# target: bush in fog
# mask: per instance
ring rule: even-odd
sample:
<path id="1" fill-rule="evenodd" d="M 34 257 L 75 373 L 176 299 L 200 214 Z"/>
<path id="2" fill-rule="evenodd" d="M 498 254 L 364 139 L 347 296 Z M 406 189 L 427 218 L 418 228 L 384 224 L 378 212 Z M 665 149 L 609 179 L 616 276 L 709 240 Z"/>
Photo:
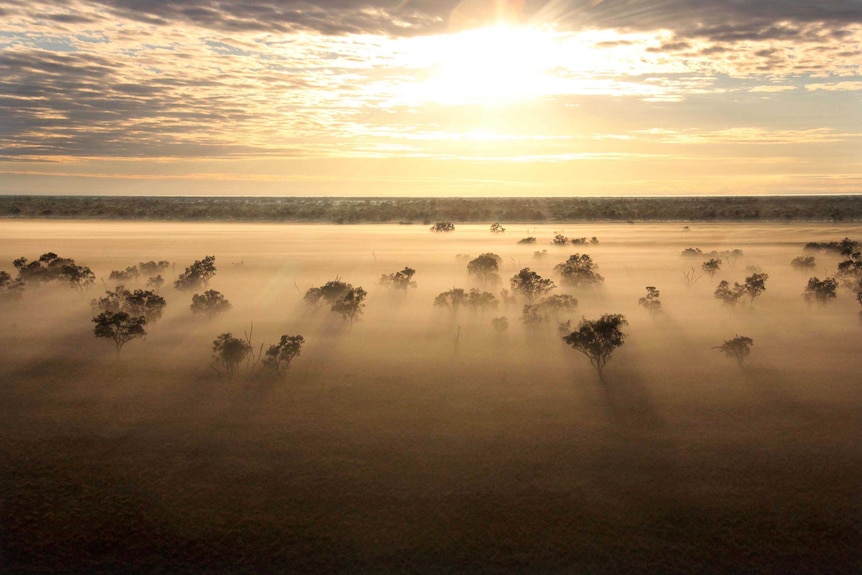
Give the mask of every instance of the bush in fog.
<path id="1" fill-rule="evenodd" d="M 165 282 L 161 275 L 156 275 L 148 278 L 146 283 L 146 287 L 158 292 Z"/>
<path id="2" fill-rule="evenodd" d="M 583 319 L 580 323 L 578 329 L 563 337 L 563 341 L 587 357 L 592 365 L 602 377 L 604 367 L 616 349 L 623 345 L 625 336 L 621 327 L 628 324 L 622 314 L 605 314 L 596 320 L 589 320 Z"/>
<path id="3" fill-rule="evenodd" d="M 538 260 L 544 259 L 547 255 L 548 253 L 546 249 L 544 249 L 540 251 L 538 250 L 534 251 L 533 256 L 534 259 L 540 259 Z"/>
<path id="4" fill-rule="evenodd" d="M 496 283 L 500 280 L 498 273 L 500 264 L 503 260 L 499 255 L 491 253 L 484 253 L 472 260 L 467 265 L 468 274 L 476 277 L 483 283 Z"/>
<path id="5" fill-rule="evenodd" d="M 263 363 L 265 367 L 272 370 L 280 377 L 284 377 L 293 359 L 300 354 L 304 341 L 303 335 L 282 335 L 278 344 L 271 345 L 266 351 Z"/>
<path id="6" fill-rule="evenodd" d="M 10 274 L 4 271 L 0 271 L 0 301 L 6 301 L 20 298 L 23 294 L 25 286 L 24 282 L 17 278 L 13 278 Z"/>
<path id="7" fill-rule="evenodd" d="M 212 348 L 214 365 L 212 366 L 219 374 L 232 378 L 238 373 L 241 366 L 244 362 L 248 362 L 252 354 L 252 346 L 248 337 L 244 340 L 232 336 L 231 332 L 227 332 L 219 335 L 213 342 Z"/>
<path id="8" fill-rule="evenodd" d="M 721 346 L 717 346 L 713 349 L 717 349 L 722 353 L 731 358 L 735 359 L 741 367 L 745 360 L 750 354 L 750 350 L 753 343 L 752 337 L 738 336 L 730 340 L 725 340 Z"/>
<path id="9" fill-rule="evenodd" d="M 197 260 L 190 266 L 186 267 L 184 272 L 175 280 L 174 285 L 176 289 L 185 291 L 207 286 L 211 278 L 215 275 L 217 270 L 215 266 L 215 256 L 207 256 L 202 260 Z"/>
<path id="10" fill-rule="evenodd" d="M 552 242 L 553 245 L 564 246 L 569 243 L 569 238 L 561 234 L 556 234 L 553 239 Z"/>
<path id="11" fill-rule="evenodd" d="M 646 295 L 638 299 L 638 304 L 652 314 L 657 314 L 661 312 L 660 290 L 654 286 L 646 286 Z"/>
<path id="12" fill-rule="evenodd" d="M 126 312 L 122 311 L 115 312 L 111 311 L 104 311 L 91 319 L 95 324 L 94 331 L 95 337 L 108 339 L 114 344 L 117 354 L 126 343 L 134 339 L 146 336 L 146 318 L 142 316 L 133 316 Z"/>
<path id="13" fill-rule="evenodd" d="M 157 262 L 153 261 L 143 262 L 139 262 L 137 267 L 142 275 L 151 276 L 159 274 L 170 268 L 172 264 L 164 260 Z"/>
<path id="14" fill-rule="evenodd" d="M 714 297 L 720 300 L 725 304 L 732 306 L 735 306 L 746 293 L 745 287 L 736 282 L 732 285 L 726 280 L 722 280 L 718 285 L 714 292 Z"/>
<path id="15" fill-rule="evenodd" d="M 132 316 L 142 316 L 150 323 L 154 323 L 160 319 L 166 304 L 166 300 L 152 291 L 136 289 L 132 293 L 122 285 L 118 285 L 113 291 L 108 290 L 104 297 L 91 300 L 91 305 L 95 311 L 125 312 Z"/>
<path id="16" fill-rule="evenodd" d="M 806 244 L 803 249 L 811 251 L 820 251 L 831 252 L 843 255 L 848 255 L 860 250 L 860 246 L 859 242 L 846 237 L 842 241 L 822 242 L 810 242 Z"/>
<path id="17" fill-rule="evenodd" d="M 697 248 L 686 248 L 681 252 L 681 256 L 686 257 L 701 257 L 703 254 L 701 249 Z"/>
<path id="18" fill-rule="evenodd" d="M 825 304 L 836 298 L 836 294 L 838 283 L 836 279 L 828 277 L 822 280 L 815 277 L 810 278 L 803 293 L 803 297 L 808 303 L 812 303 L 816 302 L 821 304 Z"/>
<path id="19" fill-rule="evenodd" d="M 527 237 L 523 238 L 516 243 L 520 244 L 535 244 L 537 240 L 536 239 L 535 237 Z"/>
<path id="20" fill-rule="evenodd" d="M 499 303 L 496 297 L 491 292 L 483 291 L 473 288 L 467 293 L 463 302 L 464 306 L 474 311 L 481 312 L 491 309 L 496 309 Z"/>
<path id="21" fill-rule="evenodd" d="M 712 258 L 702 263 L 701 266 L 702 271 L 711 277 L 721 269 L 722 259 Z"/>
<path id="22" fill-rule="evenodd" d="M 816 262 L 814 256 L 798 256 L 793 259 L 790 264 L 792 268 L 796 270 L 805 271 L 810 270 L 816 267 Z"/>
<path id="23" fill-rule="evenodd" d="M 856 251 L 849 254 L 845 254 L 847 258 L 838 263 L 838 270 L 836 274 L 836 279 L 840 281 L 843 287 L 853 290 L 862 278 L 862 254 Z"/>
<path id="24" fill-rule="evenodd" d="M 465 302 L 467 292 L 462 288 L 454 288 L 447 291 L 442 292 L 435 297 L 433 304 L 436 307 L 444 308 L 456 315 Z"/>
<path id="25" fill-rule="evenodd" d="M 540 300 L 536 303 L 529 304 L 525 304 L 522 311 L 521 320 L 525 325 L 534 327 L 553 320 L 558 320 L 563 313 L 573 311 L 578 305 L 578 301 L 575 297 L 565 294 L 549 296 Z"/>
<path id="26" fill-rule="evenodd" d="M 490 230 L 492 233 L 501 233 L 505 232 L 505 228 L 498 222 L 496 222 L 492 224 L 491 223 Z"/>
<path id="27" fill-rule="evenodd" d="M 219 292 L 215 290 L 208 290 L 201 294 L 194 294 L 192 297 L 191 311 L 195 314 L 204 314 L 207 318 L 212 319 L 227 311 L 232 307 L 229 301 Z"/>
<path id="28" fill-rule="evenodd" d="M 351 287 L 341 298 L 335 301 L 331 307 L 331 311 L 340 314 L 344 320 L 354 322 L 362 313 L 365 306 L 364 301 L 367 296 L 367 292 L 361 287 Z"/>
<path id="29" fill-rule="evenodd" d="M 598 266 L 596 266 L 589 255 L 576 253 L 570 256 L 568 260 L 555 266 L 553 270 L 561 276 L 561 281 L 564 285 L 577 286 L 603 283 L 604 277 L 597 273 Z"/>
<path id="30" fill-rule="evenodd" d="M 418 285 L 412 279 L 416 272 L 415 270 L 409 267 L 405 267 L 403 270 L 388 274 L 381 275 L 380 280 L 380 284 L 386 287 L 403 291 L 407 291 L 410 287 L 414 288 Z"/>
<path id="31" fill-rule="evenodd" d="M 81 290 L 88 288 L 95 280 L 95 274 L 87 267 L 76 264 L 73 259 L 60 257 L 55 253 L 49 252 L 41 255 L 38 260 L 30 262 L 24 257 L 16 259 L 13 263 L 19 274 L 18 279 L 24 282 L 59 282 Z"/>
<path id="32" fill-rule="evenodd" d="M 556 286 L 552 280 L 544 278 L 529 268 L 524 268 L 510 279 L 510 286 L 513 292 L 521 295 L 525 297 L 531 302 L 543 296 L 553 290 Z"/>
<path id="33" fill-rule="evenodd" d="M 505 332 L 508 329 L 509 325 L 508 319 L 504 316 L 493 318 L 491 322 L 493 328 L 496 333 L 501 334 Z"/>
<path id="34" fill-rule="evenodd" d="M 751 302 L 762 294 L 766 289 L 765 284 L 769 277 L 767 273 L 760 272 L 756 272 L 745 278 L 744 288 L 746 293 L 749 297 Z"/>
<path id="35" fill-rule="evenodd" d="M 449 232 L 454 231 L 455 227 L 453 223 L 448 221 L 438 222 L 433 225 L 430 229 L 435 232 Z"/>

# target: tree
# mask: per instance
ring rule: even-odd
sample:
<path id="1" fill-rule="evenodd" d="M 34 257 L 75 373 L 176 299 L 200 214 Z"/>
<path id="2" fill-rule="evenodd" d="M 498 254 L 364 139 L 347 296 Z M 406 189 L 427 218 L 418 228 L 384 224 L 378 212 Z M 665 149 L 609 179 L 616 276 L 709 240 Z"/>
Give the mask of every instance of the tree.
<path id="1" fill-rule="evenodd" d="M 732 287 L 729 282 L 723 279 L 719 284 L 714 292 L 714 297 L 721 300 L 724 303 L 733 307 L 737 304 L 742 297 L 747 294 L 745 287 L 736 282 L 735 281 Z"/>
<path id="2" fill-rule="evenodd" d="M 310 288 L 306 292 L 303 299 L 308 305 L 319 305 L 320 301 L 322 300 L 331 305 L 343 297 L 353 286 L 336 278 L 337 279 L 326 282 L 323 286 Z"/>
<path id="3" fill-rule="evenodd" d="M 646 296 L 638 299 L 638 304 L 652 314 L 657 314 L 661 312 L 660 291 L 654 286 L 646 286 Z"/>
<path id="4" fill-rule="evenodd" d="M 765 284 L 769 276 L 765 273 L 759 272 L 755 272 L 750 276 L 746 277 L 744 285 L 745 291 L 749 297 L 751 302 L 758 297 L 765 291 L 766 291 Z"/>
<path id="5" fill-rule="evenodd" d="M 526 237 L 521 239 L 516 243 L 521 244 L 535 244 L 536 242 L 537 241 L 535 237 Z"/>
<path id="6" fill-rule="evenodd" d="M 435 232 L 449 232 L 454 231 L 455 227 L 453 223 L 448 221 L 438 222 L 433 225 L 430 229 Z"/>
<path id="7" fill-rule="evenodd" d="M 407 292 L 408 288 L 415 288 L 417 284 L 412 278 L 416 272 L 413 268 L 405 267 L 403 270 L 386 275 L 386 274 L 380 276 L 380 284 L 390 288 Z"/>
<path id="8" fill-rule="evenodd" d="M 124 270 L 114 270 L 110 272 L 109 279 L 113 281 L 123 282 L 135 280 L 141 274 L 137 266 L 129 266 Z"/>
<path id="9" fill-rule="evenodd" d="M 79 265 L 72 259 L 59 257 L 56 253 L 46 252 L 36 261 L 28 263 L 27 258 L 22 257 L 14 260 L 13 264 L 19 272 L 18 279 L 25 283 L 30 281 L 41 282 L 55 281 L 61 283 L 65 283 L 71 287 L 83 290 L 92 285 L 95 280 L 95 275 L 88 267 Z"/>
<path id="10" fill-rule="evenodd" d="M 160 288 L 164 285 L 165 281 L 160 274 L 147 278 L 146 287 L 150 288 L 156 292 L 158 292 Z"/>
<path id="11" fill-rule="evenodd" d="M 564 246 L 569 243 L 569 238 L 559 233 L 554 236 L 552 243 L 553 245 Z"/>
<path id="12" fill-rule="evenodd" d="M 473 288 L 467 294 L 464 300 L 464 305 L 474 311 L 484 311 L 487 309 L 496 309 L 498 305 L 498 300 L 491 292 L 483 291 Z"/>
<path id="13" fill-rule="evenodd" d="M 712 258 L 700 264 L 702 271 L 711 277 L 715 275 L 721 268 L 722 260 L 717 258 Z"/>
<path id="14" fill-rule="evenodd" d="M 562 284 L 576 286 L 594 284 L 601 284 L 605 279 L 597 272 L 598 266 L 596 266 L 589 255 L 576 253 L 570 256 L 568 260 L 555 266 L 554 271 L 560 274 Z"/>
<path id="15" fill-rule="evenodd" d="M 278 344 L 273 344 L 267 349 L 263 365 L 274 370 L 279 377 L 284 377 L 294 357 L 298 356 L 304 343 L 304 338 L 300 335 L 282 335 Z"/>
<path id="16" fill-rule="evenodd" d="M 229 379 L 234 377 L 238 372 L 241 364 L 248 359 L 252 351 L 252 347 L 250 341 L 233 337 L 230 331 L 219 335 L 213 342 L 212 351 L 216 371 L 220 373 L 224 373 Z"/>
<path id="17" fill-rule="evenodd" d="M 442 307 L 447 309 L 454 314 L 457 314 L 461 306 L 464 305 L 467 295 L 463 288 L 453 288 L 453 289 L 443 292 L 437 295 L 433 303 L 434 307 Z"/>
<path id="18" fill-rule="evenodd" d="M 158 274 L 170 268 L 172 264 L 164 260 L 157 262 L 153 261 L 143 262 L 139 262 L 138 266 L 137 266 L 141 274 L 151 276 Z"/>
<path id="19" fill-rule="evenodd" d="M 0 301 L 6 301 L 20 298 L 24 291 L 25 285 L 23 281 L 17 278 L 13 278 L 10 274 L 4 271 L 0 271 Z"/>
<path id="20" fill-rule="evenodd" d="M 497 334 L 502 334 L 508 329 L 509 325 L 508 319 L 504 316 L 493 318 L 491 322 L 493 328 Z"/>
<path id="21" fill-rule="evenodd" d="M 693 266 L 687 271 L 682 273 L 683 280 L 688 288 L 689 288 L 701 278 L 702 274 L 697 272 Z"/>
<path id="22" fill-rule="evenodd" d="M 351 287 L 341 298 L 334 302 L 331 307 L 331 311 L 341 314 L 344 320 L 349 320 L 352 324 L 361 314 L 365 306 L 364 301 L 367 295 L 366 291 L 360 287 L 355 288 Z"/>
<path id="23" fill-rule="evenodd" d="M 736 337 L 730 340 L 725 340 L 721 346 L 713 347 L 724 354 L 735 359 L 740 367 L 743 365 L 745 359 L 750 353 L 750 349 L 753 344 L 752 338 L 737 335 Z"/>
<path id="24" fill-rule="evenodd" d="M 147 322 L 146 318 L 142 316 L 134 316 L 122 311 L 115 312 L 109 311 L 104 311 L 91 319 L 95 323 L 94 332 L 96 337 L 108 339 L 114 343 L 116 349 L 116 353 L 119 354 L 121 349 L 125 344 L 133 339 L 146 336 L 146 331 L 145 327 Z"/>
<path id="25" fill-rule="evenodd" d="M 814 256 L 798 256 L 793 259 L 790 264 L 793 269 L 801 271 L 807 271 L 812 269 L 816 267 L 816 261 Z"/>
<path id="26" fill-rule="evenodd" d="M 501 233 L 505 232 L 505 228 L 498 222 L 496 222 L 492 224 L 491 223 L 490 230 L 492 233 Z"/>
<path id="27" fill-rule="evenodd" d="M 513 292 L 521 294 L 531 302 L 543 296 L 553 290 L 556 286 L 552 280 L 544 278 L 529 268 L 524 268 L 510 279 L 510 286 Z"/>
<path id="28" fill-rule="evenodd" d="M 836 274 L 836 279 L 841 281 L 843 287 L 852 290 L 862 278 L 862 254 L 857 251 L 850 254 L 846 254 L 846 259 L 838 263 L 838 270 Z"/>
<path id="29" fill-rule="evenodd" d="M 160 319 L 167 302 L 153 291 L 136 289 L 133 293 L 122 285 L 118 285 L 114 291 L 107 290 L 105 297 L 91 300 L 91 305 L 95 311 L 125 312 L 132 316 L 144 316 L 148 323 L 154 323 Z"/>
<path id="30" fill-rule="evenodd" d="M 825 304 L 836 298 L 836 292 L 838 285 L 837 279 L 828 277 L 822 280 L 815 277 L 810 278 L 803 293 L 804 299 L 809 303 L 816 302 L 821 304 Z"/>
<path id="31" fill-rule="evenodd" d="M 499 264 L 503 261 L 499 255 L 491 253 L 484 253 L 469 262 L 467 265 L 468 274 L 475 276 L 483 283 L 495 283 L 499 282 L 499 274 L 498 276 Z"/>
<path id="32" fill-rule="evenodd" d="M 551 320 L 558 319 L 562 313 L 573 310 L 578 306 L 578 300 L 574 297 L 567 294 L 559 294 L 544 298 L 536 303 L 530 304 L 525 304 L 522 312 L 521 321 L 526 325 L 535 327 Z"/>
<path id="33" fill-rule="evenodd" d="M 209 281 L 215 274 L 217 270 L 215 266 L 215 256 L 207 256 L 202 260 L 197 260 L 190 266 L 186 267 L 184 272 L 178 278 L 174 283 L 175 288 L 183 291 L 195 289 L 208 286 Z"/>
<path id="34" fill-rule="evenodd" d="M 194 294 L 192 297 L 191 311 L 195 314 L 204 314 L 208 319 L 212 319 L 221 314 L 229 310 L 232 306 L 228 300 L 219 292 L 215 290 L 208 290 L 201 294 Z"/>
<path id="35" fill-rule="evenodd" d="M 577 329 L 561 339 L 586 356 L 601 378 L 603 374 L 603 368 L 610 358 L 615 349 L 623 345 L 625 336 L 621 327 L 628 324 L 622 314 L 605 314 L 596 320 L 582 320 Z"/>

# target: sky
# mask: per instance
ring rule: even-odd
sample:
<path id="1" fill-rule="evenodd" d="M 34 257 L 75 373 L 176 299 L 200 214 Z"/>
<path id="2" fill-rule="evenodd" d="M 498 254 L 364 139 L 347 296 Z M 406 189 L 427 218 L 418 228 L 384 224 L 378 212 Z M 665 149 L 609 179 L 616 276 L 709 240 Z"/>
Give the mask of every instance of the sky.
<path id="1" fill-rule="evenodd" d="M 280 195 L 289 196 L 607 196 L 769 194 L 854 194 L 862 191 L 862 0 L 235 0 L 0 0 L 0 194 Z"/>

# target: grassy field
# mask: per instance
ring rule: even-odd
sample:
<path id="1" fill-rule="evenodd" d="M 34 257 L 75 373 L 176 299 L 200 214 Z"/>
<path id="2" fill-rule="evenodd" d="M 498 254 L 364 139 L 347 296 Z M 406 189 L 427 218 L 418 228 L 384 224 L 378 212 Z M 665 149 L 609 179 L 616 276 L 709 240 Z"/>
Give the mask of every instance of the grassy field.
<path id="1" fill-rule="evenodd" d="M 13 273 L 12 260 L 52 251 L 90 267 L 99 279 L 86 293 L 55 286 L 29 286 L 22 299 L 1 304 L 0 342 L 0 568 L 20 573 L 862 573 L 862 324 L 859 305 L 847 290 L 826 306 L 810 306 L 800 297 L 809 277 L 834 275 L 839 257 L 817 252 L 816 270 L 802 274 L 789 266 L 806 242 L 861 238 L 859 226 L 836 224 L 595 224 L 564 227 L 518 225 L 493 235 L 486 225 L 458 225 L 452 233 L 433 234 L 424 226 L 363 226 L 55 221 L 15 220 L 0 226 L 0 269 Z M 451 313 L 433 306 L 435 295 L 454 287 L 500 290 L 524 266 L 560 283 L 552 268 L 573 253 L 589 253 L 605 279 L 602 287 L 555 290 L 577 296 L 580 305 L 562 320 L 619 313 L 627 316 L 626 340 L 599 378 L 584 357 L 562 343 L 554 323 L 532 330 L 519 321 L 524 301 L 483 313 Z M 90 301 L 104 293 L 109 273 L 150 259 L 176 262 L 161 293 L 167 301 L 164 317 L 116 355 L 111 344 L 94 336 Z M 241 377 L 223 379 L 210 367 L 212 341 L 222 332 L 251 332 L 255 345 L 275 343 L 281 334 L 302 334 L 307 342 L 284 381 Z M 204 255 L 215 255 L 218 272 L 209 285 L 230 299 L 232 310 L 210 321 L 191 314 L 191 294 L 170 287 L 177 274 Z M 313 311 L 302 300 L 307 289 L 338 277 L 369 292 L 363 317 L 352 325 L 325 309 Z M 766 292 L 752 303 L 730 308 L 712 297 L 718 281 L 740 282 L 756 268 L 769 274 Z M 709 250 L 742 249 L 744 256 L 688 286 L 682 274 L 704 260 L 680 257 L 688 246 Z M 467 274 L 467 261 L 487 251 L 501 256 L 500 285 L 479 285 Z M 713 348 L 738 334 L 754 339 L 751 356 L 742 369 Z M 414 267 L 417 288 L 395 294 L 377 283 L 380 275 Z M 647 285 L 659 287 L 664 313 L 653 317 L 637 304 Z M 549 243 L 556 233 L 600 240 L 596 245 L 558 247 Z M 498 316 L 507 316 L 510 329 L 499 335 L 490 324 Z M 516 243 L 526 235 L 538 238 L 535 246 Z"/>

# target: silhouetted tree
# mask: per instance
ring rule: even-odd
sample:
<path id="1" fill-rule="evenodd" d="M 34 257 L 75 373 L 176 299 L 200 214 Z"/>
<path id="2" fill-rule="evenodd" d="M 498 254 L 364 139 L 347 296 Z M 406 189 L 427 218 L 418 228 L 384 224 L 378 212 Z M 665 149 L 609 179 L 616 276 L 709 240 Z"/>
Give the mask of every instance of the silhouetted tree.
<path id="1" fill-rule="evenodd" d="M 172 264 L 164 260 L 157 262 L 153 261 L 143 262 L 139 262 L 137 267 L 142 275 L 151 276 L 159 274 L 170 268 Z"/>
<path id="2" fill-rule="evenodd" d="M 747 277 L 746 276 L 744 285 L 745 291 L 749 297 L 751 302 L 762 294 L 766 289 L 765 284 L 768 278 L 768 274 L 759 272 L 757 272 Z"/>
<path id="3" fill-rule="evenodd" d="M 467 265 L 468 274 L 475 276 L 483 283 L 495 283 L 499 282 L 499 277 L 498 273 L 500 264 L 503 260 L 499 255 L 491 253 L 484 253 L 469 262 Z"/>
<path id="4" fill-rule="evenodd" d="M 455 227 L 453 223 L 448 221 L 438 222 L 433 225 L 430 229 L 435 232 L 449 232 L 454 231 Z"/>
<path id="5" fill-rule="evenodd" d="M 862 278 L 862 255 L 859 251 L 855 251 L 849 254 L 845 254 L 846 258 L 838 263 L 838 270 L 836 274 L 836 279 L 841 282 L 842 286 L 848 289 L 853 290 Z"/>
<path id="6" fill-rule="evenodd" d="M 250 341 L 237 338 L 232 336 L 231 332 L 227 332 L 219 335 L 213 342 L 212 351 L 213 351 L 214 369 L 219 373 L 231 378 L 237 374 L 242 363 L 247 361 L 252 351 L 252 346 Z"/>
<path id="7" fill-rule="evenodd" d="M 702 271 L 711 277 L 721 269 L 722 259 L 713 258 L 706 261 L 701 264 Z"/>
<path id="8" fill-rule="evenodd" d="M 753 344 L 752 338 L 737 335 L 736 337 L 730 340 L 725 340 L 721 346 L 717 346 L 713 349 L 717 349 L 722 353 L 735 359 L 740 367 L 743 365 L 744 361 L 750 353 L 750 349 Z"/>
<path id="9" fill-rule="evenodd" d="M 7 301 L 20 298 L 23 294 L 25 287 L 25 285 L 23 281 L 17 278 L 13 278 L 10 274 L 4 271 L 0 271 L 0 301 Z"/>
<path id="10" fill-rule="evenodd" d="M 700 248 L 686 248 L 681 252 L 681 256 L 686 257 L 700 257 L 704 254 Z"/>
<path id="11" fill-rule="evenodd" d="M 654 286 L 646 286 L 646 295 L 638 300 L 639 305 L 652 314 L 657 314 L 662 311 L 661 307 L 660 294 L 659 290 Z"/>
<path id="12" fill-rule="evenodd" d="M 151 291 L 138 289 L 131 292 L 122 285 L 118 285 L 114 291 L 107 290 L 105 297 L 91 300 L 91 305 L 95 311 L 125 312 L 132 316 L 143 316 L 150 323 L 154 323 L 161 318 L 166 302 L 163 298 Z"/>
<path id="13" fill-rule="evenodd" d="M 66 284 L 71 287 L 83 290 L 92 285 L 95 280 L 95 274 L 87 267 L 76 264 L 73 259 L 59 257 L 56 253 L 49 252 L 44 254 L 36 261 L 28 263 L 27 259 L 23 257 L 16 259 L 13 263 L 19 274 L 18 279 L 24 282 L 45 282 L 54 281 Z"/>
<path id="14" fill-rule="evenodd" d="M 146 283 L 146 287 L 158 292 L 165 282 L 161 275 L 156 275 L 148 278 Z"/>
<path id="15" fill-rule="evenodd" d="M 537 240 L 536 239 L 535 237 L 527 237 L 523 238 L 516 243 L 520 244 L 535 244 Z"/>
<path id="16" fill-rule="evenodd" d="M 714 292 L 714 297 L 720 300 L 724 303 L 731 306 L 735 306 L 743 296 L 747 293 L 744 285 L 734 282 L 733 287 L 727 280 L 722 280 L 719 284 Z"/>
<path id="17" fill-rule="evenodd" d="M 492 318 L 492 326 L 496 333 L 501 334 L 505 332 L 509 328 L 509 323 L 507 318 L 503 316 L 499 317 Z"/>
<path id="18" fill-rule="evenodd" d="M 409 288 L 414 288 L 418 285 L 412 279 L 416 272 L 413 268 L 405 267 L 403 270 L 388 274 L 381 275 L 380 280 L 380 284 L 393 289 L 405 291 Z"/>
<path id="19" fill-rule="evenodd" d="M 488 309 L 496 309 L 498 305 L 498 300 L 491 292 L 483 291 L 473 288 L 466 295 L 463 302 L 464 305 L 474 311 L 484 311 Z"/>
<path id="20" fill-rule="evenodd" d="M 552 245 L 562 246 L 566 246 L 569 242 L 569 238 L 561 234 L 555 234 L 555 235 L 552 241 Z"/>
<path id="21" fill-rule="evenodd" d="M 300 335 L 282 335 L 278 344 L 273 344 L 267 349 L 263 364 L 266 367 L 275 371 L 278 376 L 284 377 L 294 357 L 300 355 L 301 349 L 304 343 L 304 338 Z"/>
<path id="22" fill-rule="evenodd" d="M 212 319 L 221 314 L 227 311 L 232 307 L 229 301 L 219 292 L 215 290 L 208 290 L 201 294 L 194 294 L 192 297 L 191 311 L 195 314 L 204 314 L 207 318 Z"/>
<path id="23" fill-rule="evenodd" d="M 336 278 L 319 287 L 314 287 L 307 290 L 304 296 L 304 301 L 310 305 L 318 305 L 322 300 L 331 305 L 343 297 L 353 286 Z"/>
<path id="24" fill-rule="evenodd" d="M 505 228 L 498 222 L 494 222 L 496 223 L 491 224 L 490 229 L 491 232 L 496 233 L 501 233 L 505 232 Z"/>
<path id="25" fill-rule="evenodd" d="M 529 304 L 525 304 L 522 311 L 521 320 L 525 325 L 534 327 L 559 318 L 562 313 L 574 310 L 578 304 L 578 300 L 573 296 L 566 294 L 559 294 L 546 297 L 540 300 L 536 303 Z"/>
<path id="26" fill-rule="evenodd" d="M 109 280 L 114 281 L 122 282 L 131 281 L 140 276 L 140 272 L 136 266 L 129 266 L 124 270 L 115 270 L 111 271 L 109 276 Z"/>
<path id="27" fill-rule="evenodd" d="M 353 288 L 352 286 L 342 297 L 332 304 L 331 311 L 341 314 L 344 319 L 349 320 L 352 324 L 361 314 L 365 306 L 364 301 L 367 296 L 367 292 L 363 288 L 359 287 Z"/>
<path id="28" fill-rule="evenodd" d="M 825 304 L 836 298 L 836 294 L 838 283 L 836 279 L 828 277 L 822 280 L 812 276 L 809 280 L 803 294 L 804 299 L 809 303 L 816 302 L 821 304 Z"/>
<path id="29" fill-rule="evenodd" d="M 468 293 L 462 288 L 455 288 L 438 294 L 435 298 L 433 305 L 447 309 L 454 314 L 456 314 L 464 304 Z"/>
<path id="30" fill-rule="evenodd" d="M 105 311 L 92 318 L 92 321 L 96 324 L 94 328 L 94 333 L 96 337 L 108 339 L 114 343 L 117 355 L 125 344 L 133 339 L 146 336 L 146 331 L 145 327 L 147 322 L 146 318 L 142 316 L 134 316 L 122 311 L 117 312 Z"/>
<path id="31" fill-rule="evenodd" d="M 576 253 L 570 256 L 568 260 L 555 266 L 554 271 L 561 275 L 561 282 L 565 285 L 577 286 L 595 284 L 601 284 L 605 279 L 597 272 L 598 266 L 596 266 L 589 255 Z"/>
<path id="32" fill-rule="evenodd" d="M 553 290 L 556 286 L 552 280 L 544 278 L 529 268 L 524 268 L 510 279 L 510 286 L 513 292 L 523 295 L 531 302 L 543 296 Z"/>
<path id="33" fill-rule="evenodd" d="M 196 289 L 202 287 L 207 287 L 210 280 L 215 274 L 217 270 L 215 266 L 215 256 L 207 256 L 202 260 L 196 260 L 192 265 L 187 267 L 174 283 L 175 288 L 182 291 Z"/>
<path id="34" fill-rule="evenodd" d="M 601 378 L 603 374 L 603 368 L 610 358 L 615 349 L 623 345 L 625 336 L 621 327 L 628 324 L 622 314 L 605 314 L 596 320 L 582 320 L 577 329 L 561 339 L 587 357 Z"/>
<path id="35" fill-rule="evenodd" d="M 816 261 L 814 256 L 798 256 L 793 259 L 790 264 L 793 269 L 803 271 L 807 271 L 812 269 L 816 267 Z"/>

